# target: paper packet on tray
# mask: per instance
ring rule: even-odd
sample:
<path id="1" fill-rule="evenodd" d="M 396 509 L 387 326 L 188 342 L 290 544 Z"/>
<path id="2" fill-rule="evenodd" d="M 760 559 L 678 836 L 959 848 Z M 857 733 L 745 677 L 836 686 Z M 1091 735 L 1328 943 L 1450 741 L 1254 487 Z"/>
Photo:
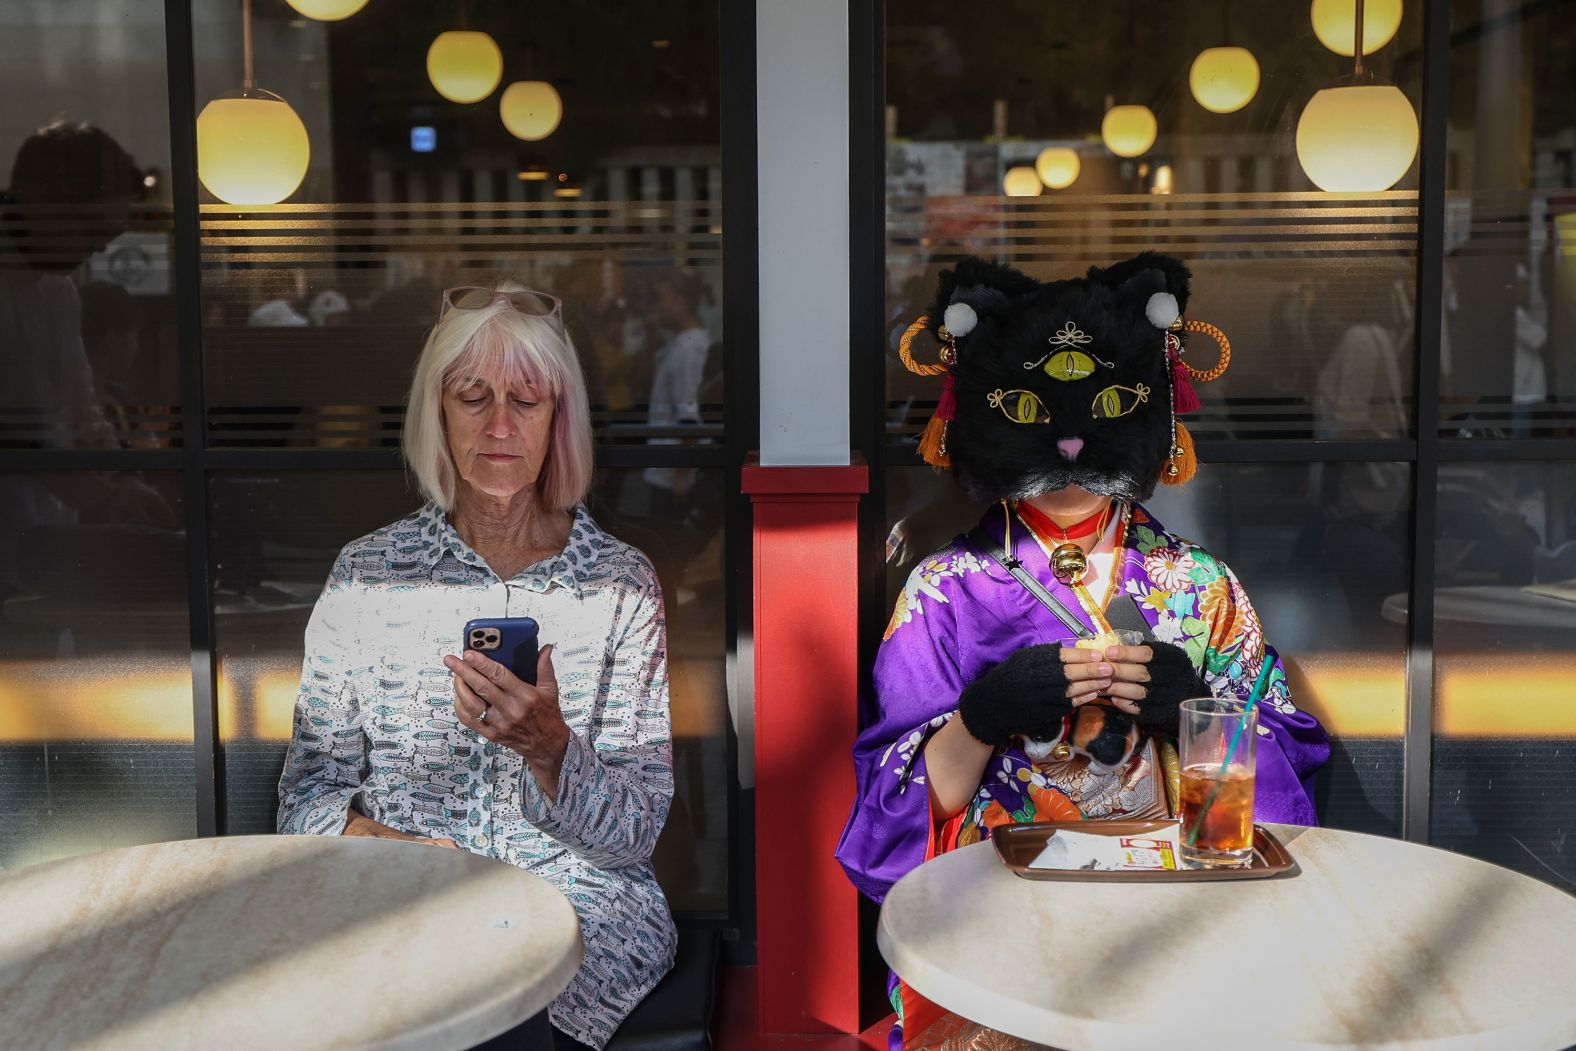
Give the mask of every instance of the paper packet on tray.
<path id="1" fill-rule="evenodd" d="M 1040 854 L 1030 863 L 1029 868 L 1104 871 L 1143 871 L 1176 870 L 1181 868 L 1178 824 L 1172 824 L 1162 829 L 1141 835 L 1125 836 L 1078 832 L 1064 829 L 1056 831 Z"/>

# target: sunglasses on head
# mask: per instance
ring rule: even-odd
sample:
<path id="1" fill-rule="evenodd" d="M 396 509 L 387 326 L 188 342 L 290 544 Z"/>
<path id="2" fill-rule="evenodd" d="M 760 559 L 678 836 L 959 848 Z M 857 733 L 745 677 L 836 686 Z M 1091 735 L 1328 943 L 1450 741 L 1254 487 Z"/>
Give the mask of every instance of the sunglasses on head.
<path id="1" fill-rule="evenodd" d="M 519 314 L 551 320 L 561 336 L 564 332 L 561 301 L 556 297 L 533 290 L 504 291 L 480 286 L 461 286 L 443 291 L 440 319 L 450 310 L 479 310 L 488 308 L 500 301 L 505 302 Z"/>

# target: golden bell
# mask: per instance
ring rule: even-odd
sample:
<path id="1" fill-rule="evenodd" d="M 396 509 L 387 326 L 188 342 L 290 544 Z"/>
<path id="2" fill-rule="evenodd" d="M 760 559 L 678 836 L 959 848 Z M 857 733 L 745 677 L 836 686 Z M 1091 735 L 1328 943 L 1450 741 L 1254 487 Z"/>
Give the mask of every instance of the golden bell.
<path id="1" fill-rule="evenodd" d="M 1058 761 L 1066 761 L 1072 754 L 1070 746 L 1065 742 L 1058 742 L 1053 748 L 1051 752 L 1051 757 Z"/>
<path id="2" fill-rule="evenodd" d="M 1056 579 L 1064 584 L 1075 583 L 1082 578 L 1088 567 L 1087 554 L 1077 544 L 1067 543 L 1057 547 L 1051 554 L 1051 566 Z"/>

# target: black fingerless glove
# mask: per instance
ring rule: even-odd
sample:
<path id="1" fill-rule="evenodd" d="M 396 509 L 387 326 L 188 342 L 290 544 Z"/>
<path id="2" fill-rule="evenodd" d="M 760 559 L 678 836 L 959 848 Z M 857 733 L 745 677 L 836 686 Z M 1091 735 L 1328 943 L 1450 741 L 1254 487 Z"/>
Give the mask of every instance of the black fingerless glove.
<path id="1" fill-rule="evenodd" d="M 1148 666 L 1150 677 L 1145 698 L 1137 702 L 1140 723 L 1148 727 L 1176 733 L 1179 728 L 1179 704 L 1186 699 L 1212 696 L 1212 691 L 1182 648 L 1166 642 L 1150 641 L 1149 645 L 1154 655 Z"/>
<path id="2" fill-rule="evenodd" d="M 1039 740 L 1055 739 L 1061 733 L 1062 721 L 1073 709 L 1067 694 L 1068 684 L 1058 645 L 1037 644 L 1023 647 L 966 687 L 959 699 L 960 716 L 967 731 L 980 742 L 995 746 L 1005 745 L 1016 734 Z"/>

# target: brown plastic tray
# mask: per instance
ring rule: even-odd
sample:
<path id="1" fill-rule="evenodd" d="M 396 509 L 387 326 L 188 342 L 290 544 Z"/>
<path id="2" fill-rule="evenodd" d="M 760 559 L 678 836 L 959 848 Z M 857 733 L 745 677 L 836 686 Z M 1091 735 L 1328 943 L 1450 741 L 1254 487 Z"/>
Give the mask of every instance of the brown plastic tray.
<path id="1" fill-rule="evenodd" d="M 1104 870 L 1030 868 L 1031 864 L 1058 830 L 1069 829 L 1084 833 L 1118 836 L 1138 836 L 1151 834 L 1175 823 L 1163 820 L 1129 820 L 1125 821 L 1082 821 L 1024 824 L 997 827 L 991 835 L 998 855 L 1013 874 L 1024 879 L 1046 881 L 1147 882 L 1163 883 L 1208 880 L 1234 880 L 1270 877 L 1291 871 L 1296 865 L 1284 846 L 1268 829 L 1254 825 L 1254 857 L 1250 866 L 1234 869 Z"/>

